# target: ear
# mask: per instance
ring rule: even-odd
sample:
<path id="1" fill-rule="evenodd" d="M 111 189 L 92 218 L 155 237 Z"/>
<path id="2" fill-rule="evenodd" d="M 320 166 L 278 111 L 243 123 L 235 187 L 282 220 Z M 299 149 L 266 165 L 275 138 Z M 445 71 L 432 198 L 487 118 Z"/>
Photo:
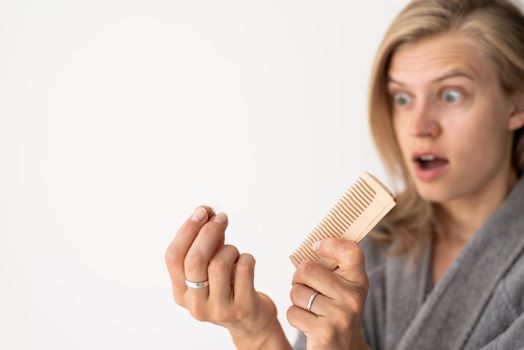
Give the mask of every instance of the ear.
<path id="1" fill-rule="evenodd" d="M 510 114 L 508 122 L 508 127 L 510 131 L 514 131 L 524 126 L 524 92 L 519 92 L 514 95 L 513 103 L 513 107 Z"/>

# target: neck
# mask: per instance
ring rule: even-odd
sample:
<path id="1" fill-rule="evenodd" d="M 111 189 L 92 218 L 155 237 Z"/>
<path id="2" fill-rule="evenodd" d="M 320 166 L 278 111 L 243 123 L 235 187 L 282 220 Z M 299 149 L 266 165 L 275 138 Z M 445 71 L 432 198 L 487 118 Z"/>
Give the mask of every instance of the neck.
<path id="1" fill-rule="evenodd" d="M 439 204 L 438 208 L 441 213 L 444 225 L 443 229 L 445 234 L 443 238 L 448 241 L 465 244 L 483 224 L 488 217 L 500 206 L 516 183 L 518 179 L 514 170 L 510 167 L 509 171 L 502 172 L 479 191 L 470 195 Z"/>

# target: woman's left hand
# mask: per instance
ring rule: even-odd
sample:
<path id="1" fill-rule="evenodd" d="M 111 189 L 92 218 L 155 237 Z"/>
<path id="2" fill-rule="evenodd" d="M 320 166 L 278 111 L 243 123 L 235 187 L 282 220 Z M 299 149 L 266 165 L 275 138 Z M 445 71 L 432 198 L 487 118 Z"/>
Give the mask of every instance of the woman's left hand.
<path id="1" fill-rule="evenodd" d="M 310 261 L 304 261 L 298 267 L 293 277 L 291 293 L 290 293 L 293 304 L 287 311 L 287 317 L 290 324 L 303 332 L 307 338 L 307 349 L 370 349 L 363 338 L 362 331 L 362 315 L 368 288 L 368 279 L 365 269 L 363 252 L 356 242 L 343 239 L 328 238 L 318 242 L 316 251 L 318 255 L 334 260 L 338 263 L 338 268 L 332 271 L 317 263 Z M 311 304 L 311 310 L 307 311 L 308 301 L 318 291 Z"/>

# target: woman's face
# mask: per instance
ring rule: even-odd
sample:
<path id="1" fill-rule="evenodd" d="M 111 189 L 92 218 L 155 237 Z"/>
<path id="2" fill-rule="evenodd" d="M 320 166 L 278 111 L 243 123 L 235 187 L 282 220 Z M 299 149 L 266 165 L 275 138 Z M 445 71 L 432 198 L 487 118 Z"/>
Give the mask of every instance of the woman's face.
<path id="1" fill-rule="evenodd" d="M 509 121 L 516 104 L 502 90 L 492 63 L 484 55 L 471 39 L 457 34 L 446 34 L 399 47 L 393 55 L 389 71 L 388 88 L 392 103 L 394 129 L 406 165 L 420 195 L 426 200 L 443 203 L 477 194 L 495 182 L 510 181 L 512 129 L 516 129 L 517 123 Z"/>

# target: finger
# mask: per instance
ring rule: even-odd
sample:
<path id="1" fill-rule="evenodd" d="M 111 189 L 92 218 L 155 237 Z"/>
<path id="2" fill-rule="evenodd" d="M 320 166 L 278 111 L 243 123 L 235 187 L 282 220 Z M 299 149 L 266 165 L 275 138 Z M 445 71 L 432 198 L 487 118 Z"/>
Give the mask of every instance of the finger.
<path id="1" fill-rule="evenodd" d="M 312 331 L 317 328 L 318 323 L 321 318 L 317 315 L 313 313 L 309 312 L 298 306 L 293 305 L 289 308 L 288 308 L 286 316 L 289 323 L 292 326 L 303 332 L 308 333 Z"/>
<path id="2" fill-rule="evenodd" d="M 188 252 L 184 261 L 184 271 L 186 279 L 193 282 L 203 282 L 208 281 L 207 271 L 209 263 L 216 252 L 219 243 L 223 241 L 224 231 L 227 224 L 227 216 L 223 213 L 219 213 L 211 219 L 204 225 L 195 239 Z M 205 319 L 205 305 L 209 295 L 209 286 L 201 288 L 187 288 L 184 298 L 194 318 L 201 319 Z"/>
<path id="3" fill-rule="evenodd" d="M 256 294 L 254 287 L 254 270 L 256 261 L 252 255 L 247 253 L 242 253 L 239 257 L 236 264 L 234 272 L 234 295 L 235 301 L 247 305 L 251 305 L 255 302 Z"/>
<path id="4" fill-rule="evenodd" d="M 365 264 L 363 252 L 357 242 L 345 239 L 327 238 L 315 243 L 314 248 L 317 254 L 323 257 L 337 261 L 338 267 L 335 271 L 336 274 L 348 281 L 361 286 L 367 286 L 367 275 L 365 271 Z"/>
<path id="5" fill-rule="evenodd" d="M 293 304 L 315 314 L 319 316 L 326 316 L 331 315 L 334 308 L 335 307 L 331 299 L 319 293 L 317 295 L 317 291 L 305 285 L 301 284 L 294 284 L 291 289 L 290 293 L 290 297 Z M 308 310 L 308 305 L 310 302 L 311 298 L 313 298 L 310 306 L 310 310 Z"/>
<path id="6" fill-rule="evenodd" d="M 239 255 L 239 251 L 235 246 L 229 245 L 225 245 L 219 249 L 219 250 L 210 263 L 208 268 L 209 282 L 209 296 L 222 305 L 226 305 L 231 302 L 231 279 L 233 266 Z"/>
<path id="7" fill-rule="evenodd" d="M 306 285 L 314 290 L 318 291 L 322 294 L 331 298 L 338 300 L 343 297 L 345 291 L 348 287 L 348 282 L 324 266 L 312 261 L 306 260 L 299 264 L 293 276 L 292 285 L 297 284 L 302 284 Z"/>
<path id="8" fill-rule="evenodd" d="M 201 206 L 196 208 L 190 218 L 189 217 L 180 228 L 173 239 L 168 246 L 164 256 L 165 261 L 172 283 L 174 291 L 180 292 L 186 289 L 185 283 L 184 264 L 184 260 L 190 247 L 201 228 L 213 213 L 212 209 L 206 206 Z"/>
<path id="9" fill-rule="evenodd" d="M 208 279 L 207 273 L 208 265 L 212 258 L 216 252 L 219 245 L 223 240 L 227 223 L 227 216 L 223 213 L 219 213 L 206 223 L 201 229 L 187 253 L 184 263 L 185 278 L 194 282 L 204 281 Z"/>

